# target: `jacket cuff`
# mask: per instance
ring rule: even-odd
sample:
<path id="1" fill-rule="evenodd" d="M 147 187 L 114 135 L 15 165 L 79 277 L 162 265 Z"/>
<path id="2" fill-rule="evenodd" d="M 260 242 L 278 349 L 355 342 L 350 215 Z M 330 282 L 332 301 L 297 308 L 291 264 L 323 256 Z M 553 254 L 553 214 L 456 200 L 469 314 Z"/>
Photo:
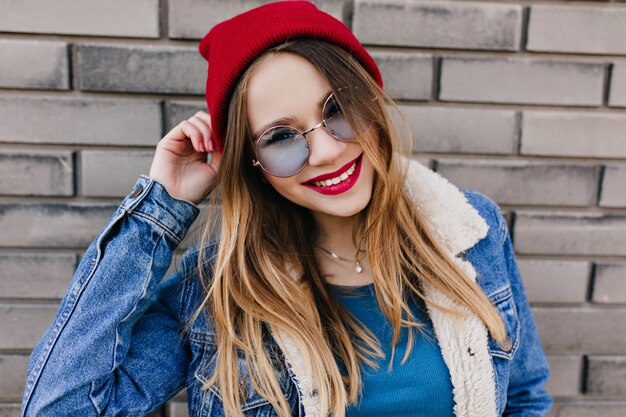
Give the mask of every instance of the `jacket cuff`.
<path id="1" fill-rule="evenodd" d="M 172 197 L 160 183 L 153 179 L 145 175 L 140 175 L 131 192 L 125 197 L 120 206 L 124 210 L 131 214 L 137 214 L 154 222 L 169 231 L 176 238 L 181 242 L 189 228 L 198 216 L 200 210 L 196 205 L 188 201 Z"/>

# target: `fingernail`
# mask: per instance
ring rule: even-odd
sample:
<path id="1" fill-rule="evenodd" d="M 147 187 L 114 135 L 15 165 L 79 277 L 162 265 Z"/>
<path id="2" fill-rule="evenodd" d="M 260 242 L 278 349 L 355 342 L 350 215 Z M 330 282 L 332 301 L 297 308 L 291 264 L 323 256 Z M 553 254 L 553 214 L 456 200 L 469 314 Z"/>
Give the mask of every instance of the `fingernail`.
<path id="1" fill-rule="evenodd" d="M 206 150 L 203 142 L 199 142 L 199 148 L 200 148 L 202 152 L 206 152 Z"/>

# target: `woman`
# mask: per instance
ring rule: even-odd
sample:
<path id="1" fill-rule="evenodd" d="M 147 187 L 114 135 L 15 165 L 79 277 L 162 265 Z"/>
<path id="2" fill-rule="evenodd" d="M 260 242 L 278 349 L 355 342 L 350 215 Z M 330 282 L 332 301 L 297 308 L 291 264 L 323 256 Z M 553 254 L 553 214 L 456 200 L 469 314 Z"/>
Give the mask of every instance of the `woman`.
<path id="1" fill-rule="evenodd" d="M 382 78 L 374 61 L 344 25 L 307 2 L 295 1 L 263 5 L 215 26 L 200 43 L 200 53 L 208 60 L 207 103 L 211 115 L 201 112 L 175 127 L 159 142 L 149 176 L 142 176 L 85 253 L 54 321 L 32 353 L 23 405 L 23 415 L 146 415 L 186 387 L 190 416 L 320 416 L 333 415 L 490 416 L 505 415 L 544 416 L 552 402 L 543 388 L 549 370 L 519 275 L 508 230 L 496 204 L 476 191 L 461 190 L 409 158 L 411 137 L 402 140 L 387 107 L 398 109 L 382 88 Z M 169 265 L 174 251 L 197 216 L 197 206 L 210 192 L 214 206 L 209 212 L 200 245 L 187 251 L 176 274 L 159 284 Z"/>

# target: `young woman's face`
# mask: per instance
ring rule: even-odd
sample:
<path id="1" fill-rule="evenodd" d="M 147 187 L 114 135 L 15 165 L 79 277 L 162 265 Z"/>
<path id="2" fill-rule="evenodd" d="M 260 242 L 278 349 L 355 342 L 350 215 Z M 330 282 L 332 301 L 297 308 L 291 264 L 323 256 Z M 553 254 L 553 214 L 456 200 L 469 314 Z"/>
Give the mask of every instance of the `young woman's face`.
<path id="1" fill-rule="evenodd" d="M 361 211 L 370 200 L 373 185 L 374 171 L 360 144 L 356 141 L 349 142 L 336 139 L 322 126 L 308 133 L 306 137 L 310 144 L 308 163 L 301 171 L 290 177 L 282 178 L 268 174 L 259 167 L 260 171 L 276 191 L 291 201 L 316 213 L 344 217 L 351 216 Z M 320 72 L 307 60 L 297 55 L 289 53 L 280 53 L 266 58 L 254 69 L 249 80 L 247 94 L 248 122 L 255 141 L 265 127 L 280 119 L 291 119 L 276 124 L 292 126 L 303 132 L 320 123 L 322 119 L 322 105 L 331 92 L 330 86 Z M 320 176 L 329 177 L 336 184 L 326 185 L 328 182 L 314 184 L 312 180 Z"/>

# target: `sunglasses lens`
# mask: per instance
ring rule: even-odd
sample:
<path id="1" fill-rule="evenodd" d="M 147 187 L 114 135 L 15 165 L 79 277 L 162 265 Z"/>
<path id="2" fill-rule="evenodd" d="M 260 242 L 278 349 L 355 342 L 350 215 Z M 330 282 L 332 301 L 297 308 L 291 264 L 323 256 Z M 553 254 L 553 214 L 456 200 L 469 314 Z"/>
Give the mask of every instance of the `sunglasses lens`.
<path id="1" fill-rule="evenodd" d="M 335 137 L 342 140 L 351 141 L 357 139 L 345 116 L 343 112 L 336 101 L 333 95 L 326 103 L 324 109 L 323 117 L 326 122 L 326 126 Z"/>
<path id="2" fill-rule="evenodd" d="M 257 146 L 257 154 L 260 164 L 266 171 L 272 175 L 280 177 L 288 177 L 296 174 L 306 164 L 309 154 L 306 138 L 296 130 L 288 127 L 277 127 L 267 131 L 260 139 Z"/>

